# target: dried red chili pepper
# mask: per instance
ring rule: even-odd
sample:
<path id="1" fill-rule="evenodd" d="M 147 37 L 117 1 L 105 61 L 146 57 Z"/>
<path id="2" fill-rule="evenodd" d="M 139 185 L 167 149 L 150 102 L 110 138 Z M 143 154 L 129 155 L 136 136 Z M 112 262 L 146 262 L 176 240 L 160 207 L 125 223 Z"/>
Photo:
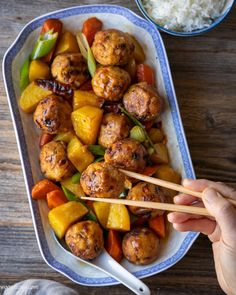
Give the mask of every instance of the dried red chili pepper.
<path id="1" fill-rule="evenodd" d="M 36 78 L 35 83 L 40 87 L 49 90 L 56 94 L 65 98 L 69 100 L 73 98 L 74 91 L 73 90 L 70 86 L 63 83 L 59 82 L 55 80 L 37 79 Z"/>

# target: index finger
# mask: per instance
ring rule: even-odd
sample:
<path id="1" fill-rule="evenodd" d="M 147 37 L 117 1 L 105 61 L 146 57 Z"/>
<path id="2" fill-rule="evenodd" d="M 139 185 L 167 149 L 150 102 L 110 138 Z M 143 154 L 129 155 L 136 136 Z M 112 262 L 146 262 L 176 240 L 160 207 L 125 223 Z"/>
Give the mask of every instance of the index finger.
<path id="1" fill-rule="evenodd" d="M 219 182 L 216 182 L 204 179 L 195 180 L 189 179 L 184 179 L 182 183 L 184 187 L 185 187 L 198 192 L 202 192 L 207 188 L 212 188 L 219 192 L 222 195 L 229 198 L 236 200 L 236 191 L 235 189 L 228 186 L 223 183 Z"/>

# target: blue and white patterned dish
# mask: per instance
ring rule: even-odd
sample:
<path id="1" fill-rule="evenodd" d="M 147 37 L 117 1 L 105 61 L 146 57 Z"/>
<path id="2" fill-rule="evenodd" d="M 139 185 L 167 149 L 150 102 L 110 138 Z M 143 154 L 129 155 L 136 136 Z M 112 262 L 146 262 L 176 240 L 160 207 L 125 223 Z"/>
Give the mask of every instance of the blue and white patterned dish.
<path id="1" fill-rule="evenodd" d="M 158 29 L 162 31 L 171 35 L 183 37 L 190 37 L 200 35 L 204 33 L 206 33 L 212 30 L 216 27 L 223 22 L 230 12 L 236 2 L 236 0 L 226 0 L 225 6 L 221 15 L 216 19 L 207 27 L 189 32 L 185 32 L 175 31 L 168 29 L 158 24 L 147 12 L 143 5 L 142 0 L 135 0 L 137 5 L 142 13 L 146 19 L 155 24 Z"/>
<path id="2" fill-rule="evenodd" d="M 92 16 L 96 16 L 104 22 L 105 28 L 117 28 L 131 33 L 141 42 L 147 54 L 147 63 L 156 68 L 157 86 L 160 93 L 164 98 L 166 103 L 166 109 L 162 116 L 163 126 L 168 139 L 168 146 L 173 167 L 179 171 L 184 177 L 195 178 L 194 173 L 183 129 L 170 71 L 164 46 L 160 34 L 153 24 L 141 18 L 128 9 L 119 6 L 107 5 L 90 5 L 69 8 L 53 12 L 35 19 L 25 26 L 15 41 L 5 54 L 3 62 L 3 75 L 10 109 L 15 129 L 25 182 L 37 240 L 42 256 L 48 265 L 77 283 L 92 286 L 115 285 L 117 281 L 103 273 L 78 261 L 74 256 L 68 255 L 60 248 L 55 240 L 47 218 L 48 209 L 44 201 L 36 202 L 32 200 L 30 192 L 35 182 L 42 178 L 38 163 L 38 147 L 37 132 L 33 122 L 32 115 L 26 115 L 19 109 L 18 100 L 20 95 L 19 84 L 19 69 L 25 58 L 29 54 L 38 35 L 42 24 L 47 18 L 58 18 L 62 20 L 66 29 L 74 32 L 80 28 L 84 20 Z M 168 240 L 163 242 L 160 257 L 156 262 L 147 266 L 136 266 L 125 260 L 121 263 L 125 268 L 139 278 L 147 277 L 160 272 L 172 266 L 184 256 L 198 235 L 198 233 L 179 233 L 170 228 L 170 234 Z"/>

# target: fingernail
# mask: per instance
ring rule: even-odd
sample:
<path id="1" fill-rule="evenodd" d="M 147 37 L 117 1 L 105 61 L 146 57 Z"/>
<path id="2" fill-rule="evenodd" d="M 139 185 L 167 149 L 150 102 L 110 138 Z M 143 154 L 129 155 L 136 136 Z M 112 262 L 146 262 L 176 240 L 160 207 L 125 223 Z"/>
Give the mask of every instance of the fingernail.
<path id="1" fill-rule="evenodd" d="M 179 203 L 177 202 L 181 199 L 177 194 L 174 198 L 174 203 Z"/>
<path id="2" fill-rule="evenodd" d="M 203 197 L 205 201 L 212 204 L 212 203 L 217 202 L 218 198 L 219 200 L 220 194 L 213 189 L 211 188 L 206 188 L 203 192 Z"/>
<path id="3" fill-rule="evenodd" d="M 172 217 L 171 219 L 172 216 L 172 213 L 169 213 L 167 216 L 168 221 L 171 222 Z"/>
<path id="4" fill-rule="evenodd" d="M 193 179 L 186 178 L 182 180 L 182 184 L 183 186 L 187 186 L 191 185 L 191 184 L 193 180 Z"/>
<path id="5" fill-rule="evenodd" d="M 177 230 L 178 230 L 178 224 L 176 223 L 174 223 L 172 224 L 174 229 Z"/>

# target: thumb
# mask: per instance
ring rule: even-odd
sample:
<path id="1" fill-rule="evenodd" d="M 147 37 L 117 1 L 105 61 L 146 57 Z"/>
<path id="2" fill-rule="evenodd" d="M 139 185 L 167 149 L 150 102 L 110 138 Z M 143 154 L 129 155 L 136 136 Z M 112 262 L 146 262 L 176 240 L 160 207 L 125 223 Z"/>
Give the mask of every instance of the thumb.
<path id="1" fill-rule="evenodd" d="M 211 188 L 206 188 L 203 192 L 203 200 L 204 204 L 207 209 L 215 218 L 221 230 L 223 239 L 229 246 L 233 243 L 231 242 L 236 243 L 236 210 L 233 205 L 224 198 L 215 190 Z"/>

